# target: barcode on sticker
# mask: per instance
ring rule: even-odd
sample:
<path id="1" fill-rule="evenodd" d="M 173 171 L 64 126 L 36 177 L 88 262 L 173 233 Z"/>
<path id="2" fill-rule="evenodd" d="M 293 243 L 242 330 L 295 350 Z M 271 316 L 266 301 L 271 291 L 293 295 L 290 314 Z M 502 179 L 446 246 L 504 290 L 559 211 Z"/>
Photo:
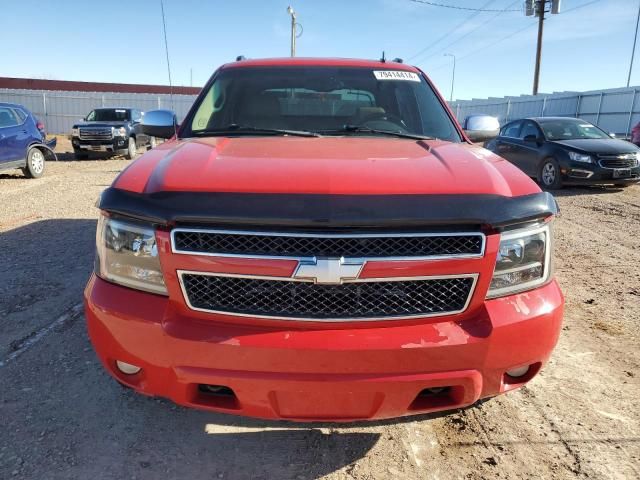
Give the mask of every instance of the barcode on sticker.
<path id="1" fill-rule="evenodd" d="M 375 71 L 373 72 L 377 80 L 400 80 L 409 81 L 420 82 L 420 78 L 416 73 L 412 72 L 403 71 L 397 70 L 392 71 Z"/>

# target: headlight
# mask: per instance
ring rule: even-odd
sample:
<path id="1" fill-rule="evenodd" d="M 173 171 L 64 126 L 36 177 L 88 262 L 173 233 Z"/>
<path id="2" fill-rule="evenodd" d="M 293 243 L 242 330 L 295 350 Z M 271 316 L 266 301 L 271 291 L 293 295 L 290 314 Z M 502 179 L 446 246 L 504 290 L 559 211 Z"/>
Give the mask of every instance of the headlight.
<path id="1" fill-rule="evenodd" d="M 118 128 L 114 127 L 113 130 L 113 135 L 116 136 L 125 136 L 126 134 L 126 129 L 123 127 Z"/>
<path id="2" fill-rule="evenodd" d="M 79 128 L 75 128 L 75 127 L 71 129 L 71 136 L 79 136 Z"/>
<path id="3" fill-rule="evenodd" d="M 552 228 L 550 223 L 542 226 L 536 225 L 535 227 L 508 232 L 502 234 L 494 272 L 487 297 L 493 298 L 528 290 L 544 284 L 551 278 L 552 266 L 551 248 L 552 244 Z"/>
<path id="4" fill-rule="evenodd" d="M 98 223 L 96 238 L 96 274 L 106 280 L 129 287 L 154 293 L 167 295 L 167 292 L 159 260 L 154 229 L 147 224 L 110 218 L 101 214 Z"/>
<path id="5" fill-rule="evenodd" d="M 570 159 L 573 161 L 588 163 L 592 162 L 591 156 L 575 152 L 569 151 L 568 154 Z"/>

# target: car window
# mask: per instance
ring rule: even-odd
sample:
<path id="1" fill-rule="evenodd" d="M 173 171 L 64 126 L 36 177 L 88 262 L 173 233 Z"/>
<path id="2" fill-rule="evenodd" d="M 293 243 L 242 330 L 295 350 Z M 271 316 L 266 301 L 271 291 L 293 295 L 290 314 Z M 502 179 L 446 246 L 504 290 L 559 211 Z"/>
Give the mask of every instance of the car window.
<path id="1" fill-rule="evenodd" d="M 137 122 L 141 120 L 142 116 L 141 111 L 137 110 L 132 110 L 132 120 Z"/>
<path id="2" fill-rule="evenodd" d="M 519 135 L 522 123 L 523 122 L 517 121 L 512 123 L 505 126 L 501 135 L 502 136 L 513 138 L 520 138 Z"/>
<path id="3" fill-rule="evenodd" d="M 14 109 L 14 113 L 16 116 L 20 124 L 24 123 L 27 117 L 26 113 L 20 109 L 16 108 L 18 109 Z"/>
<path id="4" fill-rule="evenodd" d="M 5 128 L 15 126 L 20 124 L 13 110 L 9 108 L 4 107 L 0 107 L 0 128 Z"/>
<path id="5" fill-rule="evenodd" d="M 536 137 L 536 138 L 540 136 L 540 135 L 539 131 L 537 127 L 533 122 L 529 121 L 524 123 L 524 125 L 520 134 L 520 138 L 524 138 L 527 136 L 532 135 Z"/>
<path id="6" fill-rule="evenodd" d="M 459 142 L 461 139 L 456 128 L 430 85 L 418 73 L 401 71 L 396 73 L 357 67 L 269 67 L 233 68 L 222 70 L 199 103 L 194 106 L 194 113 L 182 134 L 186 136 L 208 134 L 223 130 L 231 125 L 245 127 L 272 129 L 306 130 L 329 135 L 343 135 L 345 125 L 440 138 Z"/>
<path id="7" fill-rule="evenodd" d="M 96 109 L 91 112 L 87 117 L 87 121 L 128 121 L 130 117 L 130 112 L 126 109 Z"/>
<path id="8" fill-rule="evenodd" d="M 552 140 L 594 139 L 606 139 L 610 138 L 608 134 L 597 127 L 589 123 L 579 119 L 560 119 L 556 120 L 545 120 L 541 125 L 547 139 Z"/>

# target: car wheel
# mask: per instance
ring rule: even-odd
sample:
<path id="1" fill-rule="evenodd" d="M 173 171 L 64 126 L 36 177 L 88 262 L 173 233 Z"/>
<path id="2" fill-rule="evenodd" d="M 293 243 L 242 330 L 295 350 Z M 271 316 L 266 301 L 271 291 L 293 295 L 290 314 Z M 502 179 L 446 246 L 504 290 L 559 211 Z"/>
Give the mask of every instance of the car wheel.
<path id="1" fill-rule="evenodd" d="M 37 148 L 33 148 L 28 151 L 27 158 L 27 164 L 25 170 L 25 175 L 30 178 L 38 178 L 42 176 L 44 172 L 45 166 L 45 157 L 43 152 Z"/>
<path id="2" fill-rule="evenodd" d="M 149 137 L 149 149 L 152 149 L 156 147 L 157 146 L 157 142 L 155 137 L 154 136 L 150 136 L 152 137 Z"/>
<path id="3" fill-rule="evenodd" d="M 540 168 L 538 178 L 539 182 L 544 188 L 553 190 L 562 188 L 562 182 L 560 170 L 558 163 L 555 159 L 549 158 L 544 160 Z"/>
<path id="4" fill-rule="evenodd" d="M 127 152 L 124 157 L 128 160 L 132 160 L 136 157 L 137 153 L 137 148 L 135 140 L 133 137 L 129 137 L 128 141 L 128 145 Z"/>

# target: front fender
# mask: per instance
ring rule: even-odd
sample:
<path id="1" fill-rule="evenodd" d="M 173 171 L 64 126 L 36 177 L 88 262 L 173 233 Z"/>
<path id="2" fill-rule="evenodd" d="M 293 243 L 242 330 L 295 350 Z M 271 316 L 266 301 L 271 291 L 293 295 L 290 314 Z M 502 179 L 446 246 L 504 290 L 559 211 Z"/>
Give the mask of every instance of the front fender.
<path id="1" fill-rule="evenodd" d="M 40 142 L 34 142 L 30 144 L 27 150 L 33 148 L 37 148 L 43 151 L 45 156 L 46 160 L 53 160 L 58 161 L 57 156 L 53 149 L 57 143 L 57 139 L 52 139 L 54 140 L 46 143 Z"/>

